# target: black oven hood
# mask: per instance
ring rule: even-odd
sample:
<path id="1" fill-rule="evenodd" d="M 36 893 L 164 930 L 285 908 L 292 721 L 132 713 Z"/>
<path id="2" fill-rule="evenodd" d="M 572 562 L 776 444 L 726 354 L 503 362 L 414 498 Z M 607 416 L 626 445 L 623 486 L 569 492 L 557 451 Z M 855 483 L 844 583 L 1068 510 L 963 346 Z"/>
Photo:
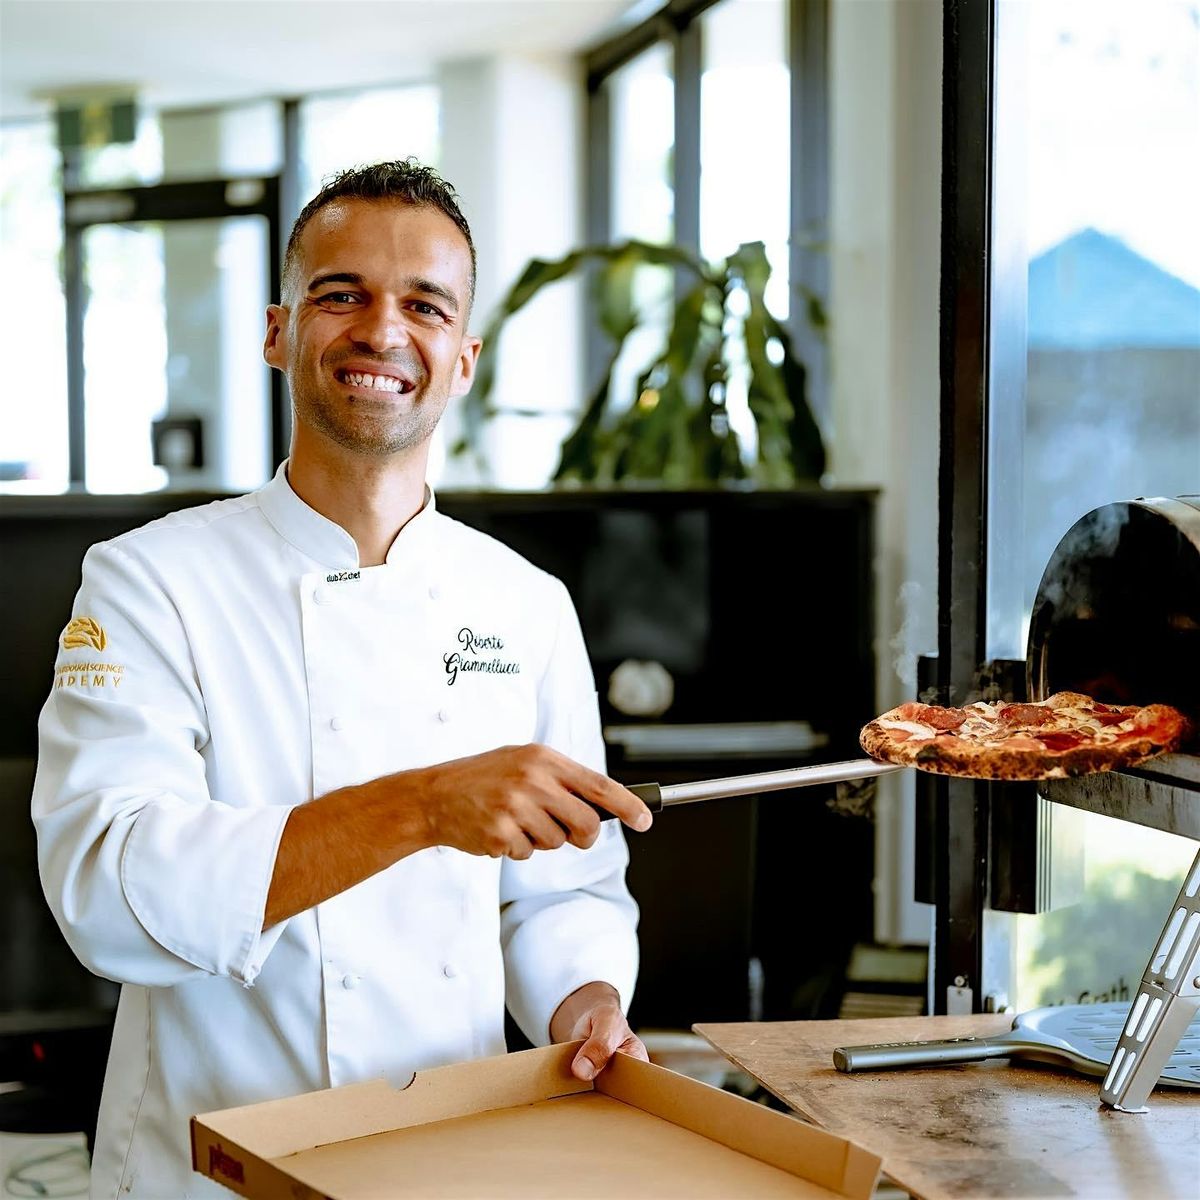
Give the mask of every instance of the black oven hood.
<path id="1" fill-rule="evenodd" d="M 1106 505 L 1087 513 L 1065 534 L 1045 568 L 1032 611 L 1027 651 L 1029 696 L 1035 701 L 1062 690 L 1079 691 L 1110 704 L 1168 703 L 1190 714 L 1200 730 L 1200 496 L 1146 498 Z M 1141 767 L 1065 780 L 1047 781 L 1038 788 L 1049 799 L 1200 839 L 1200 737 L 1182 748 L 1182 753 L 1159 756 Z"/>

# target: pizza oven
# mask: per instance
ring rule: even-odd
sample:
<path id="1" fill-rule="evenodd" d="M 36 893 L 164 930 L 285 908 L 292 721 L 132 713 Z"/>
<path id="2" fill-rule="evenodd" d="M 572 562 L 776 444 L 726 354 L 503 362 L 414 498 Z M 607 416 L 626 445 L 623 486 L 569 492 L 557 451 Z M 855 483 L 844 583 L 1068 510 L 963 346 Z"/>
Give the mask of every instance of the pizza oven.
<path id="1" fill-rule="evenodd" d="M 1027 650 L 1028 692 L 1035 701 L 1061 690 L 1079 691 L 1109 704 L 1167 703 L 1189 714 L 1200 729 L 1200 495 L 1175 498 L 1150 498 L 1109 504 L 1087 513 L 1063 537 L 1046 566 L 1032 610 Z M 1151 824 L 1200 837 L 1200 803 L 1175 791 L 1200 792 L 1200 739 L 1196 737 L 1178 753 L 1153 759 L 1142 768 L 1050 783 L 1045 795 L 1116 816 L 1135 816 Z M 1156 820 L 1147 807 L 1162 811 Z"/>
<path id="2" fill-rule="evenodd" d="M 1106 505 L 1087 513 L 1064 536 L 1046 566 L 1032 612 L 1027 651 L 1028 687 L 1033 700 L 1063 690 L 1080 691 L 1109 704 L 1167 703 L 1189 714 L 1200 731 L 1200 496 L 1143 499 Z M 1100 1091 L 1101 1101 L 1121 1111 L 1142 1111 L 1161 1072 L 1200 1006 L 1200 857 L 1198 853 L 1153 948 Z M 1041 783 L 1038 789 L 1047 799 L 1200 839 L 1200 732 L 1177 753 L 1157 756 L 1139 767 Z"/>

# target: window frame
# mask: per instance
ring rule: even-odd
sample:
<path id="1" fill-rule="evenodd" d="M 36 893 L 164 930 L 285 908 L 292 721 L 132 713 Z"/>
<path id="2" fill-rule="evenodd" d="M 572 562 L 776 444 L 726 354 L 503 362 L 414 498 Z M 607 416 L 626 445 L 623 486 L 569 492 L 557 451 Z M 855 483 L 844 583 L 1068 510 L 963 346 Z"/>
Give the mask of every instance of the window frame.
<path id="1" fill-rule="evenodd" d="M 606 82 L 616 71 L 656 44 L 666 44 L 671 52 L 675 97 L 672 185 L 674 196 L 674 242 L 699 255 L 701 188 L 701 87 L 703 71 L 703 14 L 723 0 L 670 0 L 657 12 L 583 54 L 586 89 L 585 231 L 589 245 L 606 245 L 612 240 L 612 122 Z M 829 0 L 785 0 L 790 91 L 789 230 L 829 230 Z M 809 400 L 820 421 L 828 417 L 828 353 L 823 337 L 807 320 L 807 295 L 814 295 L 827 309 L 829 289 L 828 251 L 794 237 L 789 238 L 789 307 L 787 325 L 797 352 L 809 370 Z M 589 381 L 598 377 L 606 360 L 606 346 L 589 296 L 585 310 L 585 370 Z"/>

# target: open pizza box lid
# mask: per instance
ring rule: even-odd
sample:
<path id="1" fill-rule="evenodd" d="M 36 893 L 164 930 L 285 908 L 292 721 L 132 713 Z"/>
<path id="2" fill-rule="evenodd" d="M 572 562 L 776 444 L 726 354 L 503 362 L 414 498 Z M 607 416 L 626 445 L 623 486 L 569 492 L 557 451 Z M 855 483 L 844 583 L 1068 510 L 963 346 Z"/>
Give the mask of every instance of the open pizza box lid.
<path id="1" fill-rule="evenodd" d="M 399 1200 L 403 1197 L 514 1198 L 632 1198 L 870 1197 L 882 1160 L 849 1140 L 660 1067 L 619 1055 L 592 1083 L 573 1078 L 569 1068 L 579 1042 L 418 1072 L 404 1090 L 378 1080 L 192 1117 L 193 1168 L 252 1200 Z"/>

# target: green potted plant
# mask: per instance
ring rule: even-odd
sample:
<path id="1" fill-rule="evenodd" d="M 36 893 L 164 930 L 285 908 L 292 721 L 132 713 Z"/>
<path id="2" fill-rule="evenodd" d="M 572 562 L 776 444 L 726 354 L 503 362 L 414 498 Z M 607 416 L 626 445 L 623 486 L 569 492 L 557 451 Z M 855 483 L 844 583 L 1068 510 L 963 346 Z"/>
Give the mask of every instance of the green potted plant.
<path id="1" fill-rule="evenodd" d="M 576 426 L 563 443 L 553 482 L 603 486 L 652 483 L 683 488 L 738 480 L 779 487 L 819 481 L 825 466 L 824 444 L 806 397 L 806 370 L 794 352 L 789 332 L 769 311 L 763 299 L 771 268 L 762 242 L 745 243 L 724 261 L 711 265 L 680 247 L 631 240 L 616 245 L 584 247 L 554 261 L 532 259 L 504 298 L 484 335 L 488 347 L 462 411 L 463 433 L 454 453 L 478 452 L 484 425 L 499 412 L 492 402 L 497 341 L 506 322 L 545 287 L 578 271 L 590 271 L 596 318 L 609 344 L 609 355 L 599 383 L 584 404 Z M 628 337 L 642 322 L 634 298 L 634 273 L 643 265 L 671 268 L 679 282 L 664 345 L 637 380 L 633 398 L 613 396 L 613 371 Z M 727 382 L 735 360 L 743 358 L 748 405 L 757 429 L 757 456 L 748 464 L 725 407 Z M 808 321 L 823 333 L 826 323 L 824 310 L 816 296 L 805 294 Z M 745 349 L 734 357 L 735 340 Z"/>

